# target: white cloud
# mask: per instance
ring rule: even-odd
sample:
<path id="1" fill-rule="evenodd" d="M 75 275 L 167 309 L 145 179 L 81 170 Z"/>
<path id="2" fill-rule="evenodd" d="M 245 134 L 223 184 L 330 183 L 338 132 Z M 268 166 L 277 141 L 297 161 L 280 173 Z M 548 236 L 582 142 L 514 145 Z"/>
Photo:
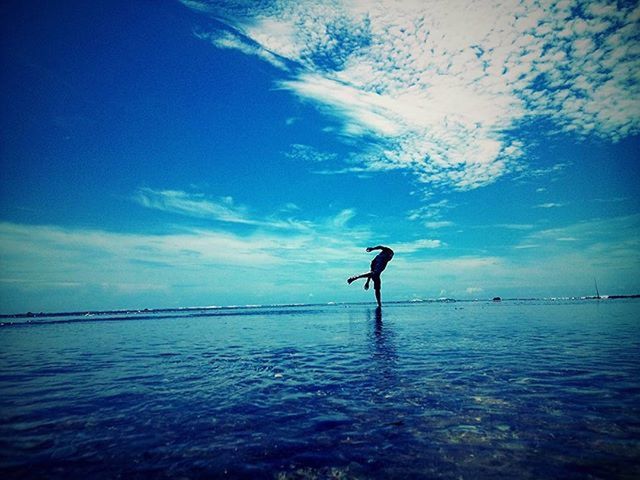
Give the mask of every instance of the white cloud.
<path id="1" fill-rule="evenodd" d="M 243 223 L 252 223 L 246 216 L 245 209 L 233 206 L 233 199 L 230 197 L 224 197 L 216 201 L 208 200 L 201 194 L 194 194 L 177 190 L 156 190 L 144 187 L 139 189 L 133 198 L 139 204 L 148 208 L 177 213 L 190 216 L 208 218 L 226 222 Z"/>
<path id="2" fill-rule="evenodd" d="M 208 6 L 206 2 L 204 2 L 196 0 L 179 0 L 180 2 L 181 3 L 190 8 L 194 10 L 206 13 L 208 13 L 212 12 L 212 9 Z"/>
<path id="3" fill-rule="evenodd" d="M 442 214 L 443 210 L 451 209 L 453 206 L 446 198 L 437 202 L 433 202 L 412 210 L 408 212 L 408 219 L 412 221 L 419 220 L 427 220 L 426 224 L 431 223 L 435 225 L 449 226 L 450 222 L 442 220 Z M 430 228 L 436 228 L 435 226 Z"/>
<path id="4" fill-rule="evenodd" d="M 302 144 L 292 144 L 290 147 L 290 151 L 285 153 L 285 156 L 290 159 L 313 163 L 319 163 L 337 159 L 337 155 L 333 153 L 322 152 L 311 146 Z"/>
<path id="5" fill-rule="evenodd" d="M 546 209 L 563 207 L 564 205 L 563 203 L 551 202 L 546 202 L 548 203 L 544 203 L 536 205 L 535 206 L 534 208 L 541 208 Z"/>
<path id="6" fill-rule="evenodd" d="M 431 229 L 438 229 L 448 227 L 455 225 L 453 222 L 449 221 L 429 221 L 424 223 L 424 226 Z"/>
<path id="7" fill-rule="evenodd" d="M 540 247 L 540 245 L 536 244 L 528 244 L 524 243 L 526 244 L 520 244 L 513 247 L 518 250 L 531 249 L 535 249 Z"/>
<path id="8" fill-rule="evenodd" d="M 241 224 L 279 229 L 307 230 L 311 225 L 307 222 L 299 221 L 291 218 L 283 219 L 273 215 L 266 218 L 255 218 L 246 207 L 236 205 L 232 197 L 223 197 L 216 200 L 210 199 L 200 193 L 192 193 L 179 190 L 158 190 L 145 187 L 139 189 L 133 197 L 134 201 L 147 208 L 198 218 L 208 219 L 220 222 Z"/>
<path id="9" fill-rule="evenodd" d="M 629 200 L 629 197 L 614 197 L 612 198 L 596 198 L 591 200 L 591 201 L 599 203 L 618 203 L 625 202 Z"/>
<path id="10" fill-rule="evenodd" d="M 396 243 L 393 247 L 394 251 L 403 254 L 411 254 L 417 252 L 421 250 L 430 249 L 434 249 L 442 247 L 444 244 L 441 240 L 435 239 L 420 239 L 411 242 L 401 243 Z"/>
<path id="11" fill-rule="evenodd" d="M 322 104 L 329 111 L 340 117 L 345 117 L 352 120 L 346 124 L 344 132 L 348 134 L 357 136 L 368 133 L 385 137 L 398 135 L 400 131 L 397 124 L 394 120 L 389 99 L 374 92 L 364 91 L 349 84 L 319 74 L 302 73 L 294 80 L 280 81 L 280 86 L 293 91 L 304 99 L 312 99 Z"/>
<path id="12" fill-rule="evenodd" d="M 492 226 L 492 227 L 499 228 L 504 228 L 512 230 L 530 230 L 534 228 L 534 225 L 530 224 L 497 224 Z"/>
<path id="13" fill-rule="evenodd" d="M 558 163 L 551 166 L 542 168 L 536 168 L 534 169 L 530 168 L 521 172 L 520 170 L 517 180 L 527 178 L 547 177 L 550 175 L 555 175 L 559 174 L 571 165 L 568 163 Z M 546 191 L 545 187 L 535 190 L 539 193 Z"/>
<path id="14" fill-rule="evenodd" d="M 601 219 L 593 219 L 561 227 L 546 229 L 532 232 L 522 239 L 522 244 L 515 248 L 526 248 L 533 243 L 549 251 L 564 251 L 568 248 L 572 251 L 578 248 L 586 252 L 591 250 L 594 260 L 601 261 L 603 255 L 609 257 L 618 255 L 622 256 L 622 252 L 631 253 L 633 249 L 640 245 L 640 215 L 631 215 Z M 629 257 L 634 259 L 634 263 L 640 263 L 640 257 L 637 252 Z"/>
<path id="15" fill-rule="evenodd" d="M 484 291 L 484 289 L 480 287 L 469 287 L 465 290 L 467 294 L 472 295 L 480 293 Z"/>
<path id="16" fill-rule="evenodd" d="M 367 149 L 361 158 L 362 167 L 378 171 L 399 168 L 413 172 L 420 181 L 458 189 L 471 189 L 486 185 L 508 172 L 522 170 L 521 159 L 525 143 L 509 132 L 523 120 L 534 118 L 550 119 L 558 128 L 581 136 L 593 134 L 615 141 L 640 131 L 640 48 L 637 41 L 640 6 L 593 2 L 544 0 L 540 2 L 498 1 L 487 0 L 439 2 L 356 1 L 302 2 L 279 0 L 222 7 L 217 2 L 191 1 L 187 3 L 194 9 L 207 9 L 215 12 L 244 38 L 226 33 L 214 40 L 215 45 L 256 55 L 285 70 L 284 58 L 295 68 L 279 85 L 344 121 L 342 135 L 373 141 L 381 148 Z"/>
<path id="17" fill-rule="evenodd" d="M 270 63 L 277 68 L 284 70 L 288 69 L 287 65 L 279 58 L 275 55 L 257 44 L 247 42 L 241 37 L 229 31 L 224 31 L 216 34 L 201 32 L 196 32 L 196 36 L 201 39 L 209 40 L 215 46 L 222 49 L 233 49 L 238 50 L 245 54 L 255 56 Z"/>

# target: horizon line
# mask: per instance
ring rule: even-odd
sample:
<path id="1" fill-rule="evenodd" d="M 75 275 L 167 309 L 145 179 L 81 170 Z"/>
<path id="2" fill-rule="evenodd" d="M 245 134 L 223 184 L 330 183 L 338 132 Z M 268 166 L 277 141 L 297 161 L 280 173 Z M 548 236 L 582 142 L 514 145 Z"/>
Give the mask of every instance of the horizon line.
<path id="1" fill-rule="evenodd" d="M 19 318 L 39 318 L 73 316 L 87 316 L 120 314 L 161 313 L 218 310 L 227 310 L 281 308 L 351 305 L 366 305 L 372 303 L 367 301 L 355 302 L 342 302 L 331 301 L 320 303 L 299 303 L 295 302 L 270 304 L 220 305 L 176 307 L 142 308 L 130 308 L 94 310 L 44 311 L 36 312 L 0 313 L 0 319 Z M 429 298 L 417 298 L 405 300 L 394 300 L 383 302 L 387 304 L 436 303 L 471 302 L 518 301 L 534 301 L 545 300 L 549 301 L 566 300 L 600 300 L 632 298 L 640 298 L 640 294 L 620 294 L 593 296 L 594 295 L 577 296 L 520 297 L 504 298 L 498 296 L 494 297 L 465 299 L 447 297 Z"/>

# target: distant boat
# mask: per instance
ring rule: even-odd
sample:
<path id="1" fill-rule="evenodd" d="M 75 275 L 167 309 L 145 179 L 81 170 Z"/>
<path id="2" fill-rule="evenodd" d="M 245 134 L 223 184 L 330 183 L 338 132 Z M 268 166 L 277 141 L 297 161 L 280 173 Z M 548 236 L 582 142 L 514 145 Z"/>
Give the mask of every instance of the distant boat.
<path id="1" fill-rule="evenodd" d="M 502 301 L 501 297 L 497 296 L 493 298 L 492 301 L 495 302 L 500 302 Z"/>
<path id="2" fill-rule="evenodd" d="M 596 291 L 596 295 L 595 299 L 601 299 L 598 288 L 596 279 L 594 277 L 594 282 Z"/>

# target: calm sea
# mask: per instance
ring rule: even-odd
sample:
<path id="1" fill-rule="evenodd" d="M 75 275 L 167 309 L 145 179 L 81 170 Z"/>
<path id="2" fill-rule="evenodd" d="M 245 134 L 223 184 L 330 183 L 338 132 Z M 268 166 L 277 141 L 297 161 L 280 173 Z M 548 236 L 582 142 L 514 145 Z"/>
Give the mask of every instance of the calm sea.
<path id="1" fill-rule="evenodd" d="M 526 301 L 389 304 L 381 312 L 364 305 L 299 306 L 75 315 L 5 320 L 0 330 L 0 476 L 4 478 L 98 479 L 103 478 L 469 478 L 640 478 L 640 300 L 582 301 Z"/>

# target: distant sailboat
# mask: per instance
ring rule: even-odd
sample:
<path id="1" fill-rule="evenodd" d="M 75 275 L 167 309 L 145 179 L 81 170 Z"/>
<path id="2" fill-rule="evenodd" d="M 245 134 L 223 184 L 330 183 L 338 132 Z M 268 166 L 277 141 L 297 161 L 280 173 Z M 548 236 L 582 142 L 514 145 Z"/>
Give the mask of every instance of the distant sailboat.
<path id="1" fill-rule="evenodd" d="M 595 299 L 596 299 L 600 300 L 601 298 L 598 288 L 596 279 L 594 277 L 594 282 L 596 291 L 596 295 Z"/>

